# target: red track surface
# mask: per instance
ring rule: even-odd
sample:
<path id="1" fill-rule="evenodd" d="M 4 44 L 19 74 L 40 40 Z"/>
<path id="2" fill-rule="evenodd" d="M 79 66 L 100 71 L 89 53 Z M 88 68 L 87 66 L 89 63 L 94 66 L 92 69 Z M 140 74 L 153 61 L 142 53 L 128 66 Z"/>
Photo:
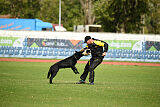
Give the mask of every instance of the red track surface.
<path id="1" fill-rule="evenodd" d="M 160 63 L 140 63 L 126 62 L 102 62 L 102 64 L 118 65 L 130 65 L 145 66 L 160 66 Z M 9 61 L 24 62 L 53 62 L 54 63 L 59 61 L 61 60 L 49 60 L 35 59 L 23 59 L 9 58 L 0 58 L 0 61 Z M 87 61 L 78 61 L 78 63 L 87 63 Z"/>

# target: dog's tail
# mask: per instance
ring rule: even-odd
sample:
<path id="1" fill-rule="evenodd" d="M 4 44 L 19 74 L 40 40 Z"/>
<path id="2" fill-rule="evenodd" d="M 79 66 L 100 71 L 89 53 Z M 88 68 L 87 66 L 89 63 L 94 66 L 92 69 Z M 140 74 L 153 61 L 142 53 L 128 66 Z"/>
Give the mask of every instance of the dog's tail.
<path id="1" fill-rule="evenodd" d="M 51 67 L 48 72 L 47 78 L 49 78 L 51 74 Z"/>

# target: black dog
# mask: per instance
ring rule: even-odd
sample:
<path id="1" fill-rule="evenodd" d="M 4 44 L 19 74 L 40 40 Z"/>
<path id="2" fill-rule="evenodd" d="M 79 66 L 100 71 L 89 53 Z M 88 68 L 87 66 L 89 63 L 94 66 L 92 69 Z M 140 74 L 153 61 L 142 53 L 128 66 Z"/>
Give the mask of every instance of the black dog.
<path id="1" fill-rule="evenodd" d="M 79 74 L 79 73 L 76 67 L 75 66 L 77 62 L 80 58 L 86 54 L 86 52 L 82 51 L 83 52 L 79 51 L 79 52 L 76 51 L 73 55 L 67 58 L 56 63 L 50 67 L 47 78 L 51 77 L 50 78 L 50 84 L 52 84 L 52 80 L 56 75 L 60 68 L 71 68 L 74 72 L 75 74 Z"/>

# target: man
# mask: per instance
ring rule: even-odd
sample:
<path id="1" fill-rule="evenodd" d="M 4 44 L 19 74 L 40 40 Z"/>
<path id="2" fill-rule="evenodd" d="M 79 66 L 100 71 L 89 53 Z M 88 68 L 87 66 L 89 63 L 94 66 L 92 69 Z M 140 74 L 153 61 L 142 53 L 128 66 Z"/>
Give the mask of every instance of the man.
<path id="1" fill-rule="evenodd" d="M 80 78 L 81 79 L 78 83 L 77 81 L 77 84 L 84 84 L 85 82 L 86 76 L 87 78 L 88 73 L 90 73 L 89 75 L 89 79 L 90 85 L 94 85 L 94 70 L 103 60 L 104 56 L 106 56 L 106 52 L 108 51 L 108 44 L 106 42 L 89 37 L 91 36 L 86 36 L 84 42 L 85 43 L 87 43 L 87 46 L 80 51 L 84 51 L 86 49 L 90 49 L 91 51 L 92 58 L 90 59 L 86 65 L 83 73 Z"/>

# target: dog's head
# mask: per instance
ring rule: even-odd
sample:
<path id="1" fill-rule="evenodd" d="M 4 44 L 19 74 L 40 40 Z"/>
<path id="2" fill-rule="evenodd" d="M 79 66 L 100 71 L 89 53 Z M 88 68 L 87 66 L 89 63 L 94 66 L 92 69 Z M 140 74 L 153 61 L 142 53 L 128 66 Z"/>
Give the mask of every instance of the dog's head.
<path id="1" fill-rule="evenodd" d="M 87 49 L 83 51 L 75 51 L 75 54 L 74 54 L 77 60 L 79 60 L 82 56 L 86 56 L 90 54 L 91 53 L 90 49 Z"/>
<path id="2" fill-rule="evenodd" d="M 84 52 L 80 51 L 75 51 L 75 54 L 74 54 L 77 59 L 79 59 L 83 56 L 85 55 L 81 54 Z"/>

